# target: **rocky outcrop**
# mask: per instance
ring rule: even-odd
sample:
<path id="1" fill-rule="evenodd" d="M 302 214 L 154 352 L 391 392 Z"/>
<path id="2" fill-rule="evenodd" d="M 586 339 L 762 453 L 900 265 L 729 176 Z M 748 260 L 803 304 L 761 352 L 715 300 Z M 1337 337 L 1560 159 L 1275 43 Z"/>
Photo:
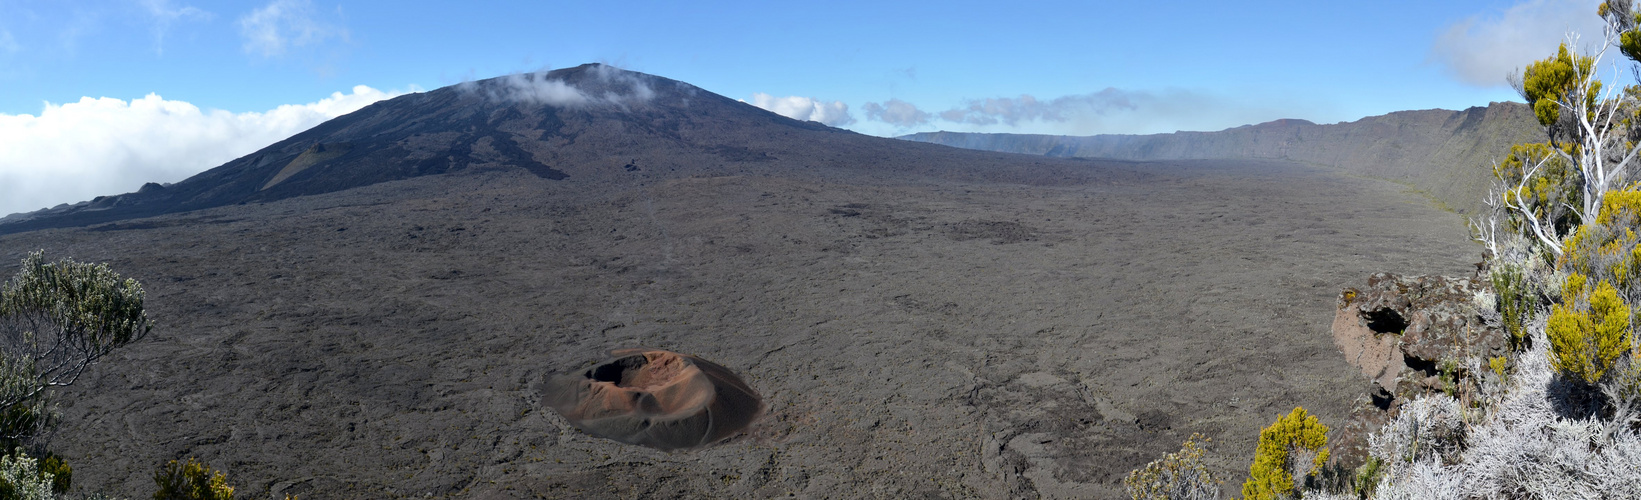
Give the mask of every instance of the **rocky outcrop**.
<path id="1" fill-rule="evenodd" d="M 1405 277 L 1387 273 L 1379 273 L 1370 277 L 1365 288 L 1348 288 L 1340 293 L 1333 329 L 1334 339 L 1349 361 L 1391 396 L 1404 397 L 1432 391 L 1463 392 L 1456 379 L 1476 365 L 1476 361 L 1503 354 L 1508 346 L 1508 336 L 1487 308 L 1478 307 L 1491 295 L 1490 285 L 1481 279 L 1438 276 Z"/>
<path id="2" fill-rule="evenodd" d="M 1478 277 L 1404 276 L 1380 272 L 1369 277 L 1365 288 L 1347 288 L 1340 293 L 1332 333 L 1345 358 L 1375 384 L 1375 392 L 1362 400 L 1334 440 L 1342 463 L 1352 468 L 1365 457 L 1366 435 L 1394 416 L 1400 404 L 1422 394 L 1445 393 L 1465 401 L 1478 397 L 1487 358 L 1503 355 L 1509 347 L 1508 338 L 1494 311 L 1486 306 L 1492 293 L 1490 283 Z"/>

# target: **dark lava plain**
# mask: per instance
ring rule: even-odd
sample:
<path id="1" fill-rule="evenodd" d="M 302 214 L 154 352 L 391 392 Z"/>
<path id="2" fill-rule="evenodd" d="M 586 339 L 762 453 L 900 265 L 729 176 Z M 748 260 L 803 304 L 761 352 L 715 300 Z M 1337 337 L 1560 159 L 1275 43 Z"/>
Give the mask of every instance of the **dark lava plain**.
<path id="1" fill-rule="evenodd" d="M 1064 182 L 906 172 L 810 168 L 800 156 L 752 169 L 599 185 L 545 178 L 521 168 L 474 168 L 321 194 L 93 225 L 0 235 L 0 271 L 9 276 L 26 251 L 108 263 L 145 284 L 155 333 L 117 352 L 60 395 L 64 422 L 53 446 L 73 464 L 77 488 L 142 497 L 152 492 L 151 470 L 166 460 L 193 456 L 224 470 L 247 499 L 298 493 L 302 498 L 725 497 L 1119 497 L 1121 477 L 1199 432 L 1212 438 L 1211 461 L 1233 490 L 1245 475 L 1259 429 L 1298 404 L 1337 426 L 1369 382 L 1339 355 L 1328 332 L 1337 291 L 1375 272 L 1462 274 L 1478 256 L 1461 220 L 1401 186 L 1291 163 L 1248 161 L 1109 162 L 953 152 L 978 172 L 1015 163 L 1089 172 Z M 592 366 L 612 349 L 644 346 L 696 355 L 734 370 L 765 397 L 769 412 L 745 434 L 704 450 L 668 453 L 584 435 L 542 405 L 530 388 L 548 376 Z"/>

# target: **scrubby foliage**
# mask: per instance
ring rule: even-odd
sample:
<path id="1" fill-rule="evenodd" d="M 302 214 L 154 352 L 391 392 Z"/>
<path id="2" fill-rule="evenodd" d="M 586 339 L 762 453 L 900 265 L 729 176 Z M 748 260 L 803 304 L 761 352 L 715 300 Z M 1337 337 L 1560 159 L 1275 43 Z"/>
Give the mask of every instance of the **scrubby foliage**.
<path id="1" fill-rule="evenodd" d="M 1443 393 L 1426 394 L 1401 404 L 1397 417 L 1369 436 L 1369 459 L 1352 475 L 1350 488 L 1336 487 L 1338 481 L 1309 481 L 1295 488 L 1293 444 L 1325 444 L 1325 427 L 1310 431 L 1300 410 L 1264 430 L 1244 493 L 1248 498 L 1303 496 L 1310 498 L 1504 498 L 1641 498 L 1641 344 L 1633 330 L 1641 294 L 1641 85 L 1618 86 L 1602 81 L 1603 63 L 1609 50 L 1622 53 L 1632 63 L 1641 62 L 1641 12 L 1630 0 L 1607 0 L 1597 10 L 1607 27 L 1595 44 L 1583 43 L 1573 34 L 1550 57 L 1530 64 L 1511 80 L 1544 128 L 1546 141 L 1516 146 L 1492 168 L 1498 183 L 1488 202 L 1493 211 L 1472 221 L 1476 239 L 1484 245 L 1494 296 L 1482 301 L 1510 336 L 1509 351 L 1444 362 L 1442 372 L 1481 374 L 1482 398 L 1460 400 Z M 1325 460 L 1320 452 L 1311 473 Z"/>
<path id="2" fill-rule="evenodd" d="M 228 485 L 225 473 L 216 470 L 190 457 L 186 462 L 171 461 L 155 472 L 154 477 L 157 489 L 153 496 L 153 500 L 232 500 L 234 488 Z"/>
<path id="3" fill-rule="evenodd" d="M 1596 12 L 1607 24 L 1601 38 L 1592 45 L 1572 35 L 1548 58 L 1532 63 L 1511 80 L 1544 128 L 1545 142 L 1514 146 L 1492 169 L 1498 184 L 1488 199 L 1492 212 L 1471 221 L 1475 238 L 1487 248 L 1486 266 L 1495 295 L 1477 300 L 1511 337 L 1508 352 L 1476 354 L 1474 359 L 1444 360 L 1442 372 L 1475 374 L 1482 398 L 1456 399 L 1453 394 L 1431 393 L 1401 403 L 1397 417 L 1369 436 L 1369 459 L 1355 471 L 1349 491 L 1324 480 L 1293 488 L 1293 461 L 1266 428 L 1244 494 L 1250 498 L 1301 496 L 1313 498 L 1464 499 L 1641 498 L 1641 341 L 1634 332 L 1641 292 L 1641 86 L 1604 83 L 1599 75 L 1620 76 L 1619 67 L 1602 68 L 1610 50 L 1624 55 L 1633 76 L 1641 71 L 1641 11 L 1629 0 L 1607 0 Z M 1273 428 L 1291 429 L 1286 417 Z"/>
<path id="4" fill-rule="evenodd" d="M 1437 395 L 1415 399 L 1402 406 L 1400 415 L 1369 439 L 1372 455 L 1388 463 L 1406 463 L 1435 462 L 1447 464 L 1456 462 L 1463 448 L 1466 432 L 1463 419 L 1463 411 L 1456 399 Z"/>
<path id="5" fill-rule="evenodd" d="M 54 475 L 40 466 L 40 462 L 30 457 L 19 448 L 12 454 L 0 457 L 0 499 L 13 500 L 47 500 L 55 498 L 61 491 L 54 488 Z"/>
<path id="6" fill-rule="evenodd" d="M 51 487 L 52 491 L 59 494 L 66 493 L 72 485 L 72 469 L 66 461 L 54 454 L 49 454 L 38 461 L 41 475 L 51 474 Z"/>
<path id="7" fill-rule="evenodd" d="M 1182 446 L 1182 450 L 1167 455 L 1131 472 L 1123 481 L 1124 486 L 1134 500 L 1214 500 L 1221 497 L 1220 481 L 1211 474 L 1203 460 L 1205 451 L 1201 444 L 1209 441 L 1200 434 L 1193 434 Z"/>
<path id="8" fill-rule="evenodd" d="M 1328 459 L 1328 452 L 1326 448 L 1328 427 L 1301 407 L 1296 407 L 1292 412 L 1282 417 L 1261 432 L 1253 464 L 1250 469 L 1250 477 L 1242 487 L 1242 495 L 1248 499 L 1273 499 L 1295 494 L 1297 487 L 1294 479 L 1314 475 L 1319 472 Z M 1302 455 L 1314 457 L 1309 460 L 1295 460 Z M 1296 466 L 1305 468 L 1302 473 L 1295 470 Z"/>
<path id="9" fill-rule="evenodd" d="M 1385 458 L 1387 471 L 1378 487 L 1378 498 L 1641 498 L 1641 438 L 1629 428 L 1635 419 L 1567 418 L 1563 406 L 1578 395 L 1569 393 L 1574 387 L 1556 382 L 1556 373 L 1550 366 L 1542 330 L 1535 330 L 1540 337 L 1530 350 L 1522 353 L 1513 390 L 1484 414 L 1467 414 L 1456 401 L 1438 394 L 1410 403 L 1396 419 L 1372 438 L 1374 455 Z"/>
<path id="10" fill-rule="evenodd" d="M 1545 129 L 1547 142 L 1518 146 L 1493 169 L 1500 184 L 1492 201 L 1493 215 L 1474 221 L 1478 240 L 1487 246 L 1498 317 L 1512 337 L 1511 352 L 1485 360 L 1499 387 L 1484 401 L 1464 403 L 1442 394 L 1428 395 L 1404 404 L 1398 417 L 1370 437 L 1371 452 L 1383 470 L 1374 498 L 1641 498 L 1641 355 L 1641 345 L 1632 331 L 1641 294 L 1641 177 L 1641 87 L 1606 88 L 1596 75 L 1607 50 L 1615 48 L 1634 61 L 1641 53 L 1640 12 L 1628 1 L 1607 1 L 1598 9 L 1608 28 L 1593 52 L 1581 54 L 1568 49 L 1580 45 L 1574 35 L 1553 56 L 1529 65 L 1515 83 Z"/>
<path id="11" fill-rule="evenodd" d="M 142 338 L 152 327 L 143 308 L 144 291 L 135 280 L 123 278 L 105 265 L 81 263 L 66 259 L 51 263 L 44 262 L 42 252 L 33 252 L 24 259 L 20 271 L 0 288 L 0 410 L 0 440 L 14 443 L 34 435 L 54 419 L 47 398 L 47 389 L 72 384 L 87 368 L 115 349 Z"/>
<path id="12" fill-rule="evenodd" d="M 1595 67 L 1595 58 L 1581 54 L 1573 54 L 1568 51 L 1567 44 L 1563 42 L 1555 56 L 1528 64 L 1521 81 L 1522 94 L 1531 105 L 1540 124 L 1550 128 L 1552 140 L 1567 132 L 1556 127 L 1567 126 L 1561 119 L 1561 113 L 1565 103 L 1578 103 L 1588 107 L 1593 106 L 1601 88 L 1601 81 L 1591 81 Z"/>
<path id="13" fill-rule="evenodd" d="M 49 498 L 54 494 L 65 494 L 71 486 L 72 469 L 62 458 L 48 452 L 41 436 L 47 435 L 58 417 L 50 401 L 50 388 L 73 384 L 86 369 L 117 348 L 142 338 L 152 328 L 144 310 L 144 289 L 134 280 L 123 278 L 105 265 L 81 263 L 66 259 L 48 263 L 39 251 L 25 257 L 17 274 L 0 285 L 0 446 L 16 451 L 0 460 L 0 499 L 21 498 Z"/>

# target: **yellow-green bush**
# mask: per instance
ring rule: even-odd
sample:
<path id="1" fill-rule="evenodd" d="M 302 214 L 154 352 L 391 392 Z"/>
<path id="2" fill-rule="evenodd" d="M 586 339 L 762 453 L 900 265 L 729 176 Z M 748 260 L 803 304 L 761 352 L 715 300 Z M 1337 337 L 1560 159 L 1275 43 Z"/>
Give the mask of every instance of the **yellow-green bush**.
<path id="1" fill-rule="evenodd" d="M 1532 106 L 1541 125 L 1554 127 L 1560 117 L 1560 107 L 1556 101 L 1565 101 L 1568 94 L 1577 95 L 1587 76 L 1592 72 L 1595 60 L 1591 57 L 1571 54 L 1564 43 L 1559 47 L 1557 55 L 1529 64 L 1523 74 L 1522 91 L 1529 105 Z M 1600 93 L 1601 81 L 1592 82 L 1583 97 L 1592 104 Z"/>
<path id="2" fill-rule="evenodd" d="M 1551 344 L 1549 355 L 1552 366 L 1568 378 L 1590 384 L 1600 381 L 1623 353 L 1631 346 L 1630 307 L 1619 298 L 1613 286 L 1605 280 L 1598 282 L 1592 291 L 1588 289 L 1586 276 L 1574 273 L 1570 276 L 1564 286 L 1562 303 L 1554 305 L 1546 327 L 1546 333 Z M 1587 293 L 1588 308 L 1577 311 L 1576 306 Z"/>
<path id="3" fill-rule="evenodd" d="M 1641 189 L 1632 188 L 1610 191 L 1602 198 L 1595 220 L 1576 228 L 1562 243 L 1562 253 L 1557 263 L 1561 269 L 1598 280 L 1609 280 L 1619 289 L 1632 289 L 1641 286 L 1641 240 L 1633 228 L 1641 226 Z"/>
<path id="4" fill-rule="evenodd" d="M 227 484 L 225 473 L 214 470 L 190 457 L 185 464 L 172 460 L 154 473 L 154 479 L 158 488 L 153 496 L 153 500 L 232 500 L 234 489 Z"/>
<path id="5" fill-rule="evenodd" d="M 1294 452 L 1298 449 L 1308 450 L 1317 454 L 1306 474 L 1315 475 L 1326 462 L 1329 454 L 1326 448 L 1328 427 L 1301 407 L 1296 407 L 1292 412 L 1282 417 L 1261 432 L 1254 460 L 1250 469 L 1250 478 L 1243 484 L 1242 493 L 1247 500 L 1265 500 L 1296 494 L 1292 470 Z"/>

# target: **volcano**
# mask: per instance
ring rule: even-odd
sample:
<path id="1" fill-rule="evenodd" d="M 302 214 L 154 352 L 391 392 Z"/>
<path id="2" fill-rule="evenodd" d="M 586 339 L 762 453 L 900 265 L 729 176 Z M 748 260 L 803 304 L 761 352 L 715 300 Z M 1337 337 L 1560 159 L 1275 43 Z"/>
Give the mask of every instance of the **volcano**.
<path id="1" fill-rule="evenodd" d="M 317 498 L 970 497 L 1123 498 L 1121 478 L 1199 433 L 1212 438 L 1207 465 L 1231 486 L 1247 473 L 1260 429 L 1298 405 L 1334 426 L 1372 385 L 1338 353 L 1330 333 L 1337 291 L 1377 271 L 1451 275 L 1469 272 L 1477 252 L 1460 219 L 1403 185 L 1309 164 L 1267 159 L 1126 161 L 986 152 L 874 137 L 782 117 L 681 82 L 598 64 L 472 82 L 377 103 L 175 184 L 7 218 L 0 225 L 0 274 L 31 251 L 101 263 L 144 284 L 153 334 L 112 354 L 56 395 L 63 421 L 49 447 L 71 463 L 77 490 L 148 497 L 155 467 L 192 456 L 223 471 L 240 496 Z M 761 399 L 754 421 L 669 452 L 565 418 L 539 388 L 559 375 L 594 373 L 616 352 L 641 348 L 712 362 Z"/>
<path id="2" fill-rule="evenodd" d="M 867 168 L 989 178 L 1016 176 L 1023 182 L 1059 182 L 1087 178 L 1086 169 L 1049 168 L 1020 172 L 964 168 L 968 162 L 947 160 L 940 149 L 888 147 L 883 141 L 815 123 L 792 120 L 681 82 L 596 63 L 556 71 L 520 74 L 466 83 L 379 102 L 172 185 L 148 184 L 138 191 L 0 219 L 0 234 L 54 227 L 71 227 L 244 203 L 258 203 L 343 190 L 389 181 L 467 171 L 519 169 L 548 180 L 567 180 L 577 185 L 594 186 L 689 176 L 743 173 L 777 174 L 788 168 Z M 802 162 L 773 162 L 783 158 Z"/>

